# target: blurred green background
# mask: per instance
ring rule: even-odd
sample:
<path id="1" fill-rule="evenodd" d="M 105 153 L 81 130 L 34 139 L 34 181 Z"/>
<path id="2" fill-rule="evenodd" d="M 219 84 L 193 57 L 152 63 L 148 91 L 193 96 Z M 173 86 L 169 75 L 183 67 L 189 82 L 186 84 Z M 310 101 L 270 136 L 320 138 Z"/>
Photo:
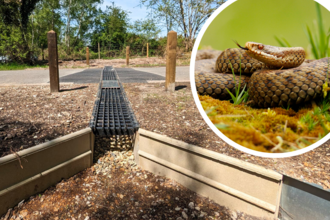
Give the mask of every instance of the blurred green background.
<path id="1" fill-rule="evenodd" d="M 285 38 L 292 47 L 299 46 L 305 48 L 307 54 L 307 58 L 311 58 L 311 46 L 309 43 L 308 38 L 305 32 L 307 24 L 309 26 L 314 35 L 318 34 L 316 4 L 313 0 L 238 0 L 226 8 L 213 20 L 204 34 L 198 48 L 200 49 L 211 48 L 219 50 L 223 50 L 227 48 L 233 48 L 237 47 L 233 41 L 235 40 L 244 47 L 246 41 L 252 41 L 275 46 L 280 46 L 274 37 L 276 36 L 281 39 Z M 330 25 L 330 12 L 321 5 L 321 10 L 323 21 L 324 32 L 328 33 Z"/>

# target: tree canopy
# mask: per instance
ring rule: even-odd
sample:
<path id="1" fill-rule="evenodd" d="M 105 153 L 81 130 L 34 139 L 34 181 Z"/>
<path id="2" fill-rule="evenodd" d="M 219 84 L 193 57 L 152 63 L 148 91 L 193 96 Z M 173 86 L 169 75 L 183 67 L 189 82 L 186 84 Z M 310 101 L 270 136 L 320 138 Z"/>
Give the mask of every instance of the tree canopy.
<path id="1" fill-rule="evenodd" d="M 92 54 L 97 52 L 100 47 L 104 56 L 110 57 L 122 52 L 127 45 L 131 45 L 131 50 L 143 54 L 147 43 L 155 49 L 154 51 L 164 51 L 166 43 L 159 35 L 162 29 L 173 30 L 177 31 L 180 36 L 180 42 L 184 42 L 186 50 L 190 50 L 193 42 L 201 26 L 210 15 L 219 5 L 223 3 L 223 0 L 214 1 L 208 0 L 204 1 L 196 0 L 140 0 L 142 5 L 146 7 L 150 10 L 150 16 L 146 18 L 133 21 L 130 20 L 130 13 L 113 4 L 102 10 L 100 7 L 104 0 L 0 0 L 0 60 L 5 57 L 6 60 L 18 62 L 33 62 L 36 58 L 43 59 L 47 56 L 47 32 L 53 30 L 57 33 L 59 53 L 60 58 L 67 59 L 73 58 L 77 54 L 82 53 L 86 46 L 91 47 Z"/>

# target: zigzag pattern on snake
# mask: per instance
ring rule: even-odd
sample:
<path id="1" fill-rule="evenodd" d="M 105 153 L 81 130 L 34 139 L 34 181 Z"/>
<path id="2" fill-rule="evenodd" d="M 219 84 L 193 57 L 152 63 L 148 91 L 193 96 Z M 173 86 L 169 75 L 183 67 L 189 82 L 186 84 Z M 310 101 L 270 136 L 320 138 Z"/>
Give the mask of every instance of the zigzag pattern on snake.
<path id="1" fill-rule="evenodd" d="M 322 96 L 322 86 L 325 82 L 327 78 L 328 66 L 328 57 L 308 63 L 303 63 L 305 58 L 305 51 L 301 48 L 284 48 L 269 46 L 252 42 L 247 42 L 244 48 L 227 49 L 220 54 L 216 61 L 215 68 L 211 68 L 207 61 L 195 69 L 195 80 L 198 93 L 202 95 L 208 95 L 221 100 L 229 100 L 230 96 L 227 89 L 233 93 L 238 85 L 240 68 L 242 73 L 241 80 L 241 89 L 246 83 L 248 90 L 249 97 L 252 106 L 261 107 L 281 107 L 298 105 Z M 235 81 L 231 72 L 230 62 L 236 74 Z"/>

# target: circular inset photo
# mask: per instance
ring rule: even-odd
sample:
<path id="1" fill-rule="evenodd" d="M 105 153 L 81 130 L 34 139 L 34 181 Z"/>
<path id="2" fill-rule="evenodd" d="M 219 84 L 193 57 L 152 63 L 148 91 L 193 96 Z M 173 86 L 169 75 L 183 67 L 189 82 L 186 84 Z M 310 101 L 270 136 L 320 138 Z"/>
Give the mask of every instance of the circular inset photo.
<path id="1" fill-rule="evenodd" d="M 192 54 L 190 70 L 191 74 L 191 85 L 196 104 L 204 119 L 215 133 L 232 146 L 247 153 L 264 157 L 287 157 L 302 154 L 319 146 L 330 138 L 330 87 L 329 83 L 330 71 L 330 12 L 330 3 L 325 1 L 299 0 L 278 0 L 274 1 L 254 0 L 227 1 L 208 20 L 197 37 Z"/>

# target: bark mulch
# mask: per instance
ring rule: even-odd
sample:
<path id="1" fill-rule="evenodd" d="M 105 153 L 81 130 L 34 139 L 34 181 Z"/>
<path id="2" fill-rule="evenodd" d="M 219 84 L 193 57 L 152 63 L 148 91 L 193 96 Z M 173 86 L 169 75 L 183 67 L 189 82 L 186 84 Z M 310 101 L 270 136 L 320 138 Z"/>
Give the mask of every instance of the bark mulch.
<path id="1" fill-rule="evenodd" d="M 95 165 L 61 182 L 41 193 L 22 201 L 0 218 L 1 220 L 14 219 L 113 219 L 245 219 L 259 219 L 235 210 L 231 210 L 195 193 L 167 178 L 155 175 L 136 166 L 132 152 L 129 146 L 129 140 L 118 147 L 115 136 L 110 139 L 97 138 L 94 157 Z M 49 86 L 34 86 L 0 87 L 0 143 L 1 157 L 19 150 L 22 150 L 84 128 L 88 126 L 97 90 L 97 84 L 82 85 L 61 85 L 61 93 L 49 94 Z M 197 134 L 204 129 L 208 129 L 195 107 L 190 92 L 189 87 L 179 86 L 179 90 L 173 94 L 164 92 L 164 84 L 125 84 L 125 88 L 142 128 L 161 133 L 167 129 L 172 137 L 191 143 L 198 144 L 203 139 L 202 135 Z M 199 126 L 195 129 L 196 122 Z"/>

